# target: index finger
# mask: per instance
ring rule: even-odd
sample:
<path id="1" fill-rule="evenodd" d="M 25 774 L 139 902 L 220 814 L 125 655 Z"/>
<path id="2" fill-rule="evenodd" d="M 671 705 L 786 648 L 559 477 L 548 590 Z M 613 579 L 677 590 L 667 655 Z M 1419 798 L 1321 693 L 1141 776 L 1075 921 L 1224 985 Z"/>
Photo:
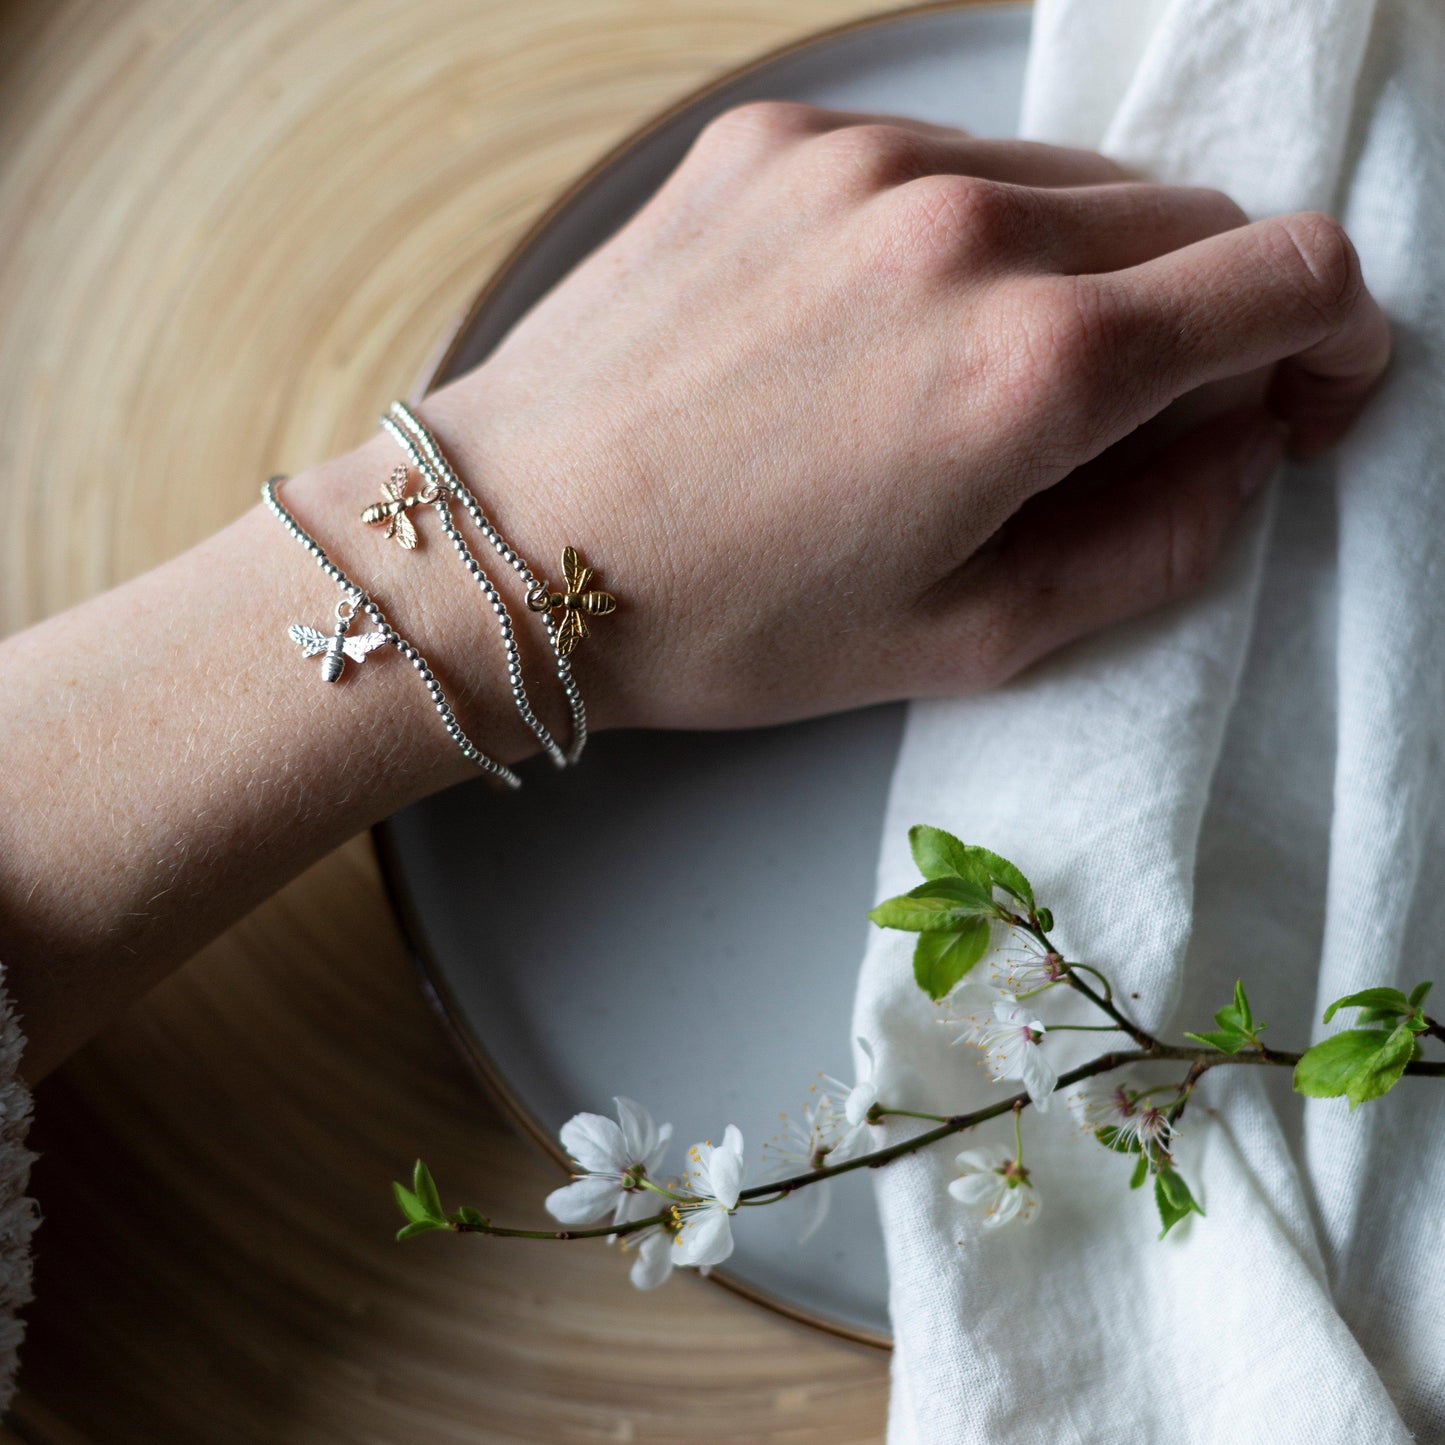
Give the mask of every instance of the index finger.
<path id="1" fill-rule="evenodd" d="M 1386 368 L 1391 346 L 1388 322 L 1364 282 L 1356 250 L 1338 221 L 1319 213 L 1297 213 L 1261 221 L 1214 236 L 1129 269 L 1079 279 L 1093 289 L 1088 305 L 1103 346 L 1116 352 L 1100 371 L 1133 379 L 1127 393 L 1131 416 L 1120 435 L 1154 415 L 1175 398 L 1203 384 L 1279 363 L 1270 396 L 1272 408 L 1289 424 L 1294 450 L 1309 456 L 1331 447 L 1348 431 Z"/>

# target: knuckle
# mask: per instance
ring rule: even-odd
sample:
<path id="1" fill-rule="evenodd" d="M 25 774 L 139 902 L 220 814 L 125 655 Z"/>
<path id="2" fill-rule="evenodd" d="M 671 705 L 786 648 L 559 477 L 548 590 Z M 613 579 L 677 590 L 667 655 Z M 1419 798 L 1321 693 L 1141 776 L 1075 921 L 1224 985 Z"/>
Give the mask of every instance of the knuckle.
<path id="1" fill-rule="evenodd" d="M 776 145 L 813 129 L 818 113 L 816 108 L 802 102 L 775 100 L 755 100 L 732 106 L 712 117 L 699 132 L 698 143 L 701 147 L 751 148 L 759 145 Z"/>
<path id="2" fill-rule="evenodd" d="M 1100 290 L 1085 277 L 1050 277 L 1024 311 L 1022 325 L 1017 330 L 1014 381 L 1036 393 L 1037 399 L 1056 409 L 1070 402 L 1087 407 L 1106 383 L 1107 360 L 1116 348 L 1119 327 Z"/>
<path id="3" fill-rule="evenodd" d="M 1094 456 L 1113 440 L 1133 429 L 1130 420 L 1154 381 L 1130 361 L 1141 351 L 1137 320 L 1114 304 L 1112 291 L 1089 276 L 1043 278 L 1030 282 L 1006 347 L 1003 379 L 1014 414 L 1028 418 L 1054 468 L 1069 469 Z"/>
<path id="4" fill-rule="evenodd" d="M 819 134 L 812 141 L 813 152 L 831 181 L 840 181 L 846 186 L 870 192 L 894 187 L 918 175 L 924 164 L 921 137 L 900 127 L 878 122 L 837 127 Z"/>
<path id="5" fill-rule="evenodd" d="M 975 262 L 1008 254 L 1021 246 L 1031 221 L 1028 193 L 1021 187 L 954 174 L 923 175 L 899 187 L 890 198 L 890 219 L 899 247 L 923 258 L 952 265 L 962 260 Z"/>
<path id="6" fill-rule="evenodd" d="M 1283 264 L 1292 268 L 1292 277 L 1302 299 L 1325 325 L 1336 326 L 1342 324 L 1359 296 L 1364 285 L 1358 255 L 1343 226 L 1335 218 L 1319 212 L 1304 212 L 1278 219 L 1276 228 Z"/>

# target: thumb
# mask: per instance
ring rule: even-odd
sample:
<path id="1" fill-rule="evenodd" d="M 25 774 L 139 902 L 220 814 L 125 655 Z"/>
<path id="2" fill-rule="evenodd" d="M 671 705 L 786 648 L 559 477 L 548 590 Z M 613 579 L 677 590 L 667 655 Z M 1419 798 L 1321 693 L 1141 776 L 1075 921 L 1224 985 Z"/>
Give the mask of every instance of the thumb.
<path id="1" fill-rule="evenodd" d="M 1288 428 L 1261 407 L 1253 406 L 1214 417 L 1178 438 L 1124 477 L 1103 479 L 1077 474 L 1031 500 L 1009 523 L 987 552 L 976 557 L 986 575 L 967 578 L 966 591 L 990 616 L 987 681 L 999 682 L 1067 642 L 1191 593 L 1207 579 L 1233 521 L 1246 503 L 1275 473 L 1283 453 Z"/>

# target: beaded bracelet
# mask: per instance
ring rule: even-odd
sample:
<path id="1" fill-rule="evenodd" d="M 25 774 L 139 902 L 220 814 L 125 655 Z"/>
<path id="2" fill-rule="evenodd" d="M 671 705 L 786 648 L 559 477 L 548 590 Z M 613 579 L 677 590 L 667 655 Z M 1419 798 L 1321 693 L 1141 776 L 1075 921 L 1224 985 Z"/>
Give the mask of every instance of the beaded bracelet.
<path id="1" fill-rule="evenodd" d="M 497 616 L 508 655 L 508 672 L 513 698 L 526 723 L 559 765 L 578 762 L 588 737 L 585 707 L 567 656 L 578 639 L 587 633 L 580 614 L 602 615 L 613 610 L 616 601 L 607 593 L 585 590 L 591 569 L 582 568 L 572 547 L 563 552 L 567 591 L 553 594 L 495 528 L 442 451 L 430 429 L 402 401 L 396 401 L 380 423 L 398 443 L 430 486 L 419 498 L 431 501 L 442 520 L 444 529 Z M 556 663 L 556 672 L 571 714 L 573 735 L 565 755 L 531 711 L 522 681 L 519 655 L 506 606 L 456 530 L 445 498 L 454 494 L 488 543 L 523 582 L 527 609 L 540 614 Z M 556 608 L 564 612 L 560 629 L 550 614 Z M 369 521 L 375 508 L 362 515 Z"/>
<path id="2" fill-rule="evenodd" d="M 287 633 L 308 657 L 322 654 L 322 678 L 328 682 L 339 682 L 348 659 L 360 664 L 372 650 L 387 643 L 396 648 L 417 671 L 446 730 L 468 761 L 511 788 L 519 787 L 522 779 L 510 768 L 486 755 L 471 742 L 457 721 L 441 687 L 421 653 L 392 627 L 379 606 L 331 561 L 322 547 L 304 530 L 280 500 L 277 489 L 285 476 L 274 476 L 261 486 L 263 501 L 287 531 L 342 590 L 343 596 L 335 608 L 336 626 L 331 635 L 302 624 L 292 624 Z M 357 611 L 367 614 L 377 631 L 356 636 L 348 636 L 351 619 Z"/>
<path id="3" fill-rule="evenodd" d="M 392 537 L 394 524 L 405 521 L 407 507 L 429 503 L 438 515 L 442 529 L 495 616 L 506 655 L 507 678 L 512 698 L 521 718 L 557 767 L 565 767 L 570 759 L 537 716 L 529 700 L 523 678 L 521 657 L 511 617 L 502 597 L 479 561 L 474 557 L 453 518 L 450 505 L 453 472 L 444 473 L 421 448 L 420 442 L 389 415 L 380 418 L 380 425 L 393 437 L 428 484 L 421 493 L 405 496 L 405 467 L 395 470 L 390 487 L 382 488 L 393 500 L 368 507 L 360 516 L 363 522 L 374 526 L 386 517 L 391 507 L 400 507 L 386 533 Z M 414 533 L 410 539 L 399 528 L 395 533 L 398 541 L 409 550 L 416 545 Z M 428 451 L 441 455 L 427 433 Z"/>

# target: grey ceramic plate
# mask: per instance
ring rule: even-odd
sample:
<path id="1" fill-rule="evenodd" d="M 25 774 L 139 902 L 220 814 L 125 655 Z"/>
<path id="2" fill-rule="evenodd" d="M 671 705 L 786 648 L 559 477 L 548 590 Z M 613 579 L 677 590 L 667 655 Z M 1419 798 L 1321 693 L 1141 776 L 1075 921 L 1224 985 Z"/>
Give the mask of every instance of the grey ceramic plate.
<path id="1" fill-rule="evenodd" d="M 521 1124 L 555 1153 L 556 1128 L 576 1110 L 610 1111 L 613 1094 L 629 1095 L 674 1124 L 677 1151 L 736 1122 L 749 1146 L 751 1179 L 761 1179 L 760 1146 L 777 1131 L 779 1111 L 799 1109 L 819 1070 L 851 1078 L 850 1011 L 874 883 L 878 830 L 904 717 L 900 706 L 768 730 L 711 734 L 614 734 L 595 737 L 576 773 L 529 766 L 522 791 L 505 797 L 479 780 L 409 808 L 378 829 L 378 850 L 428 988 L 463 1051 Z M 1027 37 L 1028 12 L 1019 6 L 962 4 L 901 12 L 823 34 L 753 63 L 670 109 L 587 174 L 545 215 L 484 290 L 435 377 L 438 383 L 480 362 L 538 298 L 648 199 L 711 115 L 748 98 L 793 98 L 838 108 L 905 114 L 999 136 L 1015 132 Z M 867 1173 L 838 1181 L 828 1226 L 800 1248 L 798 1200 L 746 1215 L 723 1281 L 760 1302 L 823 1328 L 876 1344 L 888 1343 L 886 1260 Z M 556 839 L 607 837 L 561 887 L 535 860 L 556 854 Z"/>

